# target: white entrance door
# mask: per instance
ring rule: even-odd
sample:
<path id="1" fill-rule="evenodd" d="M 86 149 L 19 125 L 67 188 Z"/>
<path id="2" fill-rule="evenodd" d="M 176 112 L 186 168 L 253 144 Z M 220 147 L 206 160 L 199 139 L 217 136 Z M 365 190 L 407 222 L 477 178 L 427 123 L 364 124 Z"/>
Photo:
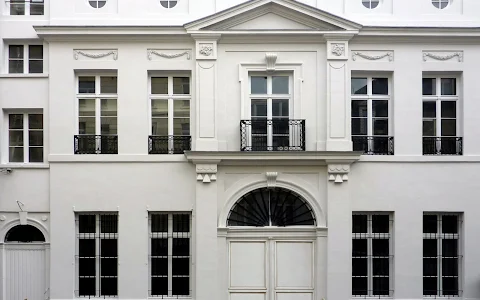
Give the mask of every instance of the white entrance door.
<path id="1" fill-rule="evenodd" d="M 230 240 L 229 245 L 229 288 L 230 300 L 314 300 L 315 272 L 314 268 L 315 264 L 314 257 L 315 253 L 314 240 L 291 240 L 283 239 L 279 240 L 268 239 L 264 240 Z"/>
<path id="2" fill-rule="evenodd" d="M 44 300 L 49 298 L 46 292 L 46 263 L 45 246 L 42 244 L 6 244 L 5 247 L 5 299 L 12 300 Z"/>

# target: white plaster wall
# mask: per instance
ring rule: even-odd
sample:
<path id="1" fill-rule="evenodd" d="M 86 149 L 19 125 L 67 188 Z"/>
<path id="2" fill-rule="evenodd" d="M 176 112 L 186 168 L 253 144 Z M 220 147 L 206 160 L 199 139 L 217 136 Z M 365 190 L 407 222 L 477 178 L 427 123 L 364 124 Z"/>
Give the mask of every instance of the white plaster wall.
<path id="1" fill-rule="evenodd" d="M 50 208 L 49 201 L 49 173 L 48 169 L 14 169 L 12 173 L 7 175 L 0 173 L 0 212 L 15 212 L 20 211 L 16 201 L 20 201 L 26 205 L 22 208 L 26 211 L 35 212 L 48 212 Z M 1 165 L 0 168 L 5 167 L 5 165 Z"/>

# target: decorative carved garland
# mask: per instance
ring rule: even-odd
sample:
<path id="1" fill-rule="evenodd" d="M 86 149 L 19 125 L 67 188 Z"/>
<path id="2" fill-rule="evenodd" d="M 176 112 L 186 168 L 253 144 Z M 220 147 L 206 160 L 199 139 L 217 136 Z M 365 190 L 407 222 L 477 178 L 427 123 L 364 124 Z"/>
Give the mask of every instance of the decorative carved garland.
<path id="1" fill-rule="evenodd" d="M 368 60 L 378 60 L 387 57 L 390 62 L 393 61 L 394 57 L 393 56 L 393 52 L 388 52 L 382 55 L 369 55 L 359 52 L 353 52 L 352 59 L 354 61 L 356 61 L 357 57 L 358 56 Z"/>
<path id="2" fill-rule="evenodd" d="M 87 53 L 81 50 L 74 50 L 74 59 L 78 61 L 79 55 L 83 55 L 83 56 L 95 59 L 102 58 L 111 55 L 113 55 L 113 59 L 116 60 L 118 59 L 118 51 L 116 50 L 114 50 L 104 53 L 95 54 Z"/>
<path id="3" fill-rule="evenodd" d="M 447 55 L 437 55 L 433 53 L 426 52 L 424 53 L 423 54 L 423 60 L 426 61 L 427 61 L 427 57 L 429 57 L 437 60 L 444 61 L 451 59 L 455 57 L 458 57 L 458 62 L 462 62 L 463 60 L 463 55 L 461 52 L 457 52 Z"/>
<path id="4" fill-rule="evenodd" d="M 185 55 L 187 56 L 187 60 L 189 60 L 191 59 L 191 55 L 190 51 L 186 51 L 179 53 L 171 54 L 158 52 L 155 50 L 148 50 L 148 51 L 147 55 L 149 60 L 152 60 L 152 55 L 154 54 L 161 57 L 169 59 L 177 58 Z"/>

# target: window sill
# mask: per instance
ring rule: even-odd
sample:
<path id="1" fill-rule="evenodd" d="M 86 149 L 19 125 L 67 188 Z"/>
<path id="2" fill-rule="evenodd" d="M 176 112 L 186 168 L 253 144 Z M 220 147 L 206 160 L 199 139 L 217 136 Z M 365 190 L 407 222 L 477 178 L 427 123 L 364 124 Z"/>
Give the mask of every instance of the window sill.
<path id="1" fill-rule="evenodd" d="M 0 74 L 0 78 L 48 78 L 50 74 L 46 73 L 30 74 L 22 74 L 16 73 L 14 74 Z"/>
<path id="2" fill-rule="evenodd" d="M 0 169 L 49 169 L 49 167 L 50 167 L 48 163 L 6 163 L 4 164 L 0 164 Z"/>

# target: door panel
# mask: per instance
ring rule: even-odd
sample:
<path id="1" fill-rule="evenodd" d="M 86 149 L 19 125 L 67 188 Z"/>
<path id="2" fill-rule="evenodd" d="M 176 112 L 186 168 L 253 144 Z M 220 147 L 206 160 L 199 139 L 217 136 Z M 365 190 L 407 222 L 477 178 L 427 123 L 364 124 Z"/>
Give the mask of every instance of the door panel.
<path id="1" fill-rule="evenodd" d="M 313 293 L 295 293 L 287 292 L 289 293 L 284 293 L 278 292 L 280 293 L 276 293 L 276 300 L 313 300 Z"/>
<path id="2" fill-rule="evenodd" d="M 230 299 L 233 300 L 265 300 L 266 296 L 266 294 L 264 293 L 231 293 L 230 295 Z"/>
<path id="3" fill-rule="evenodd" d="M 266 289 L 266 263 L 265 258 L 266 247 L 265 242 L 232 242 L 230 245 L 230 288 L 249 289 L 259 289 L 257 288 Z"/>
<path id="4" fill-rule="evenodd" d="M 301 288 L 313 288 L 313 246 L 312 242 L 276 242 L 276 288 L 290 288 L 294 289 Z"/>

